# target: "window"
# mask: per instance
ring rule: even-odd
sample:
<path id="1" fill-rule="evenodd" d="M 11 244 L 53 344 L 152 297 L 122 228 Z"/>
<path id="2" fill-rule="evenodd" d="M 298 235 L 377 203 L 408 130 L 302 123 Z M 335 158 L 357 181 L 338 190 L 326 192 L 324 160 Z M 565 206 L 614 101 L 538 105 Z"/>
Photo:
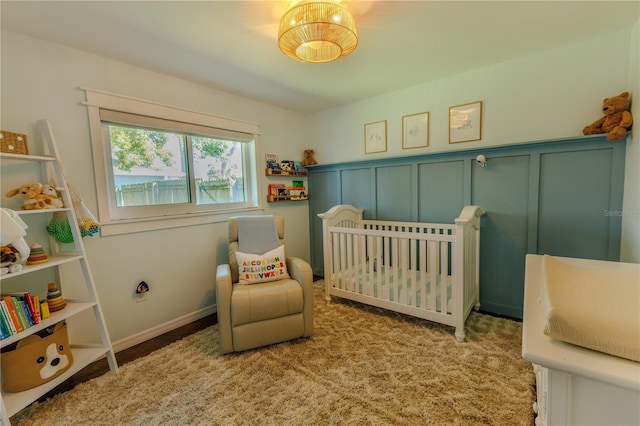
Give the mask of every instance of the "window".
<path id="1" fill-rule="evenodd" d="M 103 235 L 193 224 L 213 221 L 210 215 L 223 215 L 222 221 L 241 210 L 258 208 L 257 197 L 255 149 L 257 125 L 197 113 L 109 94 L 87 90 L 87 94 L 98 189 L 98 203 Z"/>

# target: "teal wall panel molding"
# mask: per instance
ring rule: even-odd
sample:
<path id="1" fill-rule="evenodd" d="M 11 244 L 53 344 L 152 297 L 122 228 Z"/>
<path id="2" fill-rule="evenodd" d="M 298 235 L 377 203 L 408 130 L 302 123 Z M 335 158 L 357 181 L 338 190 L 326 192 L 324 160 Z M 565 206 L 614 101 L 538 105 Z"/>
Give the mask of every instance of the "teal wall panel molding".
<path id="1" fill-rule="evenodd" d="M 626 141 L 608 142 L 605 134 L 494 147 L 482 147 L 480 142 L 468 149 L 448 152 L 356 162 L 310 166 L 309 191 L 314 195 L 309 202 L 311 238 L 311 257 L 314 274 L 323 275 L 322 238 L 321 220 L 316 216 L 337 204 L 351 204 L 364 210 L 364 216 L 369 219 L 452 223 L 465 204 L 479 205 L 486 213 L 481 220 L 480 300 L 482 311 L 522 318 L 525 255 L 529 253 L 619 261 L 621 217 L 610 212 L 622 211 Z M 486 168 L 476 164 L 475 157 L 481 154 L 487 158 Z"/>

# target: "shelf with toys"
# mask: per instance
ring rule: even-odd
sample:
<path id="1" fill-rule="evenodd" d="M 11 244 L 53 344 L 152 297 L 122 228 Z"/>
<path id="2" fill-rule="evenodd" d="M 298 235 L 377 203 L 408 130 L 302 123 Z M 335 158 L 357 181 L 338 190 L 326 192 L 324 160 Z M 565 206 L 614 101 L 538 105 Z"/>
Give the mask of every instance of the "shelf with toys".
<path id="1" fill-rule="evenodd" d="M 82 238 L 97 232 L 99 226 L 95 220 L 88 220 L 76 202 L 74 188 L 68 183 L 57 154 L 57 150 L 49 123 L 41 120 L 38 124 L 43 138 L 43 155 L 30 155 L 26 146 L 26 135 L 21 135 L 22 148 L 17 151 L 6 150 L 4 142 L 0 154 L 3 180 L 20 179 L 27 175 L 38 175 L 36 169 L 40 166 L 39 178 L 55 182 L 61 186 L 34 183 L 24 184 L 7 192 L 2 201 L 2 263 L 0 308 L 3 324 L 1 373 L 3 378 L 1 398 L 2 425 L 9 425 L 9 418 L 89 364 L 105 356 L 112 371 L 117 371 L 117 363 L 91 273 Z M 74 321 L 86 321 L 86 312 L 94 315 L 97 336 L 88 337 L 90 342 L 79 341 L 73 334 L 69 336 L 67 328 L 74 328 Z M 50 355 L 48 350 L 41 352 L 50 371 L 44 379 L 38 367 L 29 363 L 31 356 L 23 356 L 24 351 L 37 351 L 54 342 L 58 353 Z M 32 242 L 41 236 L 49 239 L 49 244 L 40 245 Z M 53 355 L 66 361 L 47 363 L 46 359 Z M 60 266 L 78 264 L 61 274 Z M 15 198 L 22 198 L 22 205 L 14 209 L 18 202 Z M 10 171 L 20 169 L 17 179 Z M 21 165 L 26 163 L 36 164 L 35 168 Z M 2 132 L 4 138 L 12 133 Z"/>
<path id="2" fill-rule="evenodd" d="M 313 150 L 305 150 L 305 159 L 301 162 L 286 160 L 280 161 L 277 155 L 273 154 L 266 154 L 266 166 L 265 175 L 269 177 L 307 177 L 309 173 L 305 166 L 311 164 L 317 164 L 313 158 Z M 303 181 L 294 180 L 291 184 L 287 185 L 283 183 L 274 183 L 268 185 L 267 202 L 296 201 L 305 201 L 309 199 L 309 195 Z"/>
<path id="3" fill-rule="evenodd" d="M 293 201 L 305 201 L 310 198 L 302 181 L 293 181 L 292 185 L 278 184 L 269 184 L 268 187 L 267 202 Z"/>

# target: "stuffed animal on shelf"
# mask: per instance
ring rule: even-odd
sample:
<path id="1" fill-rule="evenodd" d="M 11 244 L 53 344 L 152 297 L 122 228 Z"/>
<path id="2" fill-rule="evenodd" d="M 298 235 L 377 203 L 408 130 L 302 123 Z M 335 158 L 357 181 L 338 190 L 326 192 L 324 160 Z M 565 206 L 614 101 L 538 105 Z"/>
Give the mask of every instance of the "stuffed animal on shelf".
<path id="1" fill-rule="evenodd" d="M 304 151 L 304 159 L 302 160 L 302 164 L 303 166 L 312 165 L 318 164 L 314 157 L 315 153 L 313 149 L 307 149 L 305 150 Z"/>
<path id="2" fill-rule="evenodd" d="M 5 256 L 10 256 L 8 252 L 3 248 L 8 246 L 15 250 L 16 260 L 17 263 L 22 263 L 26 261 L 31 252 L 30 248 L 24 239 L 26 235 L 27 224 L 23 221 L 15 211 L 4 208 L 0 208 L 0 245 L 3 246 L 2 256 L 4 261 Z M 13 270 L 8 272 L 17 272 L 17 270 Z"/>
<path id="3" fill-rule="evenodd" d="M 5 196 L 10 198 L 19 195 L 23 201 L 22 210 L 29 210 L 42 209 L 46 208 L 47 204 L 43 197 L 41 196 L 42 184 L 38 183 L 28 183 L 7 192 Z"/>
<path id="4" fill-rule="evenodd" d="M 28 183 L 7 192 L 6 196 L 10 198 L 17 195 L 21 197 L 23 201 L 22 210 L 55 209 L 61 202 L 59 196 L 55 197 L 42 193 L 43 189 L 43 185 L 40 183 Z"/>
<path id="5" fill-rule="evenodd" d="M 11 245 L 5 246 L 0 246 L 0 275 L 5 275 L 5 274 L 18 272 L 22 270 L 22 266 L 19 262 L 20 260 L 20 256 L 18 250 Z"/>
<path id="6" fill-rule="evenodd" d="M 284 172 L 288 172 L 286 173 L 293 171 L 293 161 L 288 160 L 284 160 L 280 162 L 280 169 Z"/>
<path id="7" fill-rule="evenodd" d="M 604 116 L 587 126 L 583 130 L 583 135 L 589 135 L 607 133 L 607 140 L 612 141 L 616 141 L 625 137 L 627 130 L 631 128 L 633 121 L 632 115 L 629 111 L 630 103 L 630 96 L 629 92 L 624 92 L 619 95 L 604 99 L 602 109 Z"/>
<path id="8" fill-rule="evenodd" d="M 47 184 L 42 186 L 42 194 L 45 198 L 49 205 L 47 208 L 60 208 L 64 207 L 59 191 L 63 188 L 55 187 L 49 184 Z"/>

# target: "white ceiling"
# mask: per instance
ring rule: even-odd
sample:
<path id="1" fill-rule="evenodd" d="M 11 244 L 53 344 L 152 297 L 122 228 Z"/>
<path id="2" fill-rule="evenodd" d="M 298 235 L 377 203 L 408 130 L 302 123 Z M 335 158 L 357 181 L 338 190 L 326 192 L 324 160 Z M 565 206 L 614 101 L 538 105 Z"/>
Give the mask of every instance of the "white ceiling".
<path id="1" fill-rule="evenodd" d="M 325 64 L 300 63 L 283 55 L 277 45 L 277 31 L 280 18 L 290 1 L 17 1 L 1 0 L 0 7 L 2 28 L 66 45 L 135 65 L 303 112 L 312 112 L 508 60 L 632 27 L 640 15 L 640 1 L 369 1 L 352 0 L 347 3 L 358 23 L 359 45 L 353 54 L 336 62 Z"/>

